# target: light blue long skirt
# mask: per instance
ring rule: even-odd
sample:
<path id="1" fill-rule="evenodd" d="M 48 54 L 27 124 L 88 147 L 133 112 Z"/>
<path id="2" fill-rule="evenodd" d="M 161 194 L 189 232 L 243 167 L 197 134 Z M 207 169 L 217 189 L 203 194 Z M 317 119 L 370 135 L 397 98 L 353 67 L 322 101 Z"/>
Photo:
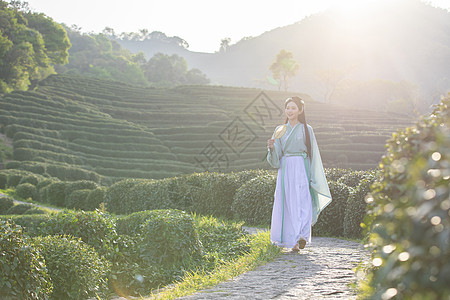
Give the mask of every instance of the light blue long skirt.
<path id="1" fill-rule="evenodd" d="M 282 182 L 282 168 L 280 167 L 278 171 L 276 187 L 274 195 L 274 203 L 272 212 L 271 227 L 271 242 L 279 246 L 290 248 L 294 247 L 302 236 L 308 243 L 311 243 L 312 204 L 312 200 L 309 188 L 308 177 L 306 173 L 304 158 L 301 156 L 283 156 L 281 159 L 281 166 L 286 158 L 284 181 L 285 198 L 283 207 Z"/>

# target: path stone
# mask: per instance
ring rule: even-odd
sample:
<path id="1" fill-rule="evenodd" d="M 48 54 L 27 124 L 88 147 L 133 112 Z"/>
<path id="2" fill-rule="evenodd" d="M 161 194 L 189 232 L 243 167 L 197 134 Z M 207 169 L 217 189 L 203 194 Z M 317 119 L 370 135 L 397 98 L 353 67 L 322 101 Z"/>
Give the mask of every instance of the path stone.
<path id="1" fill-rule="evenodd" d="M 214 287 L 200 291 L 192 295 L 178 298 L 187 300 L 208 299 L 338 299 L 356 299 L 356 295 L 347 284 L 357 279 L 353 269 L 361 261 L 369 261 L 369 252 L 359 243 L 334 238 L 318 237 L 313 237 L 311 243 L 297 253 L 292 252 L 288 249 L 284 249 L 282 254 L 272 262 L 240 275 L 232 280 L 220 283 Z M 253 233 L 256 229 L 243 228 Z"/>

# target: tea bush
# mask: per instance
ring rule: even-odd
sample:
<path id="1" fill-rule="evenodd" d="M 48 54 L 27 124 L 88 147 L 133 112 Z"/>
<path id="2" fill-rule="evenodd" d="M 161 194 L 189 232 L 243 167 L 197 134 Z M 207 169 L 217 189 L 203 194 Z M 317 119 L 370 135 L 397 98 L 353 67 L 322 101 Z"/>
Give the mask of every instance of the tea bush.
<path id="1" fill-rule="evenodd" d="M 227 223 L 218 221 L 216 218 L 204 216 L 195 216 L 194 220 L 198 231 L 200 241 L 205 252 L 211 255 L 218 254 L 217 256 L 221 258 L 221 262 L 238 257 L 246 252 L 250 251 L 250 242 L 249 237 L 242 228 L 242 223 L 227 222 Z"/>
<path id="2" fill-rule="evenodd" d="M 352 170 L 351 169 L 335 168 L 326 168 L 324 169 L 327 181 L 337 181 L 348 174 L 352 172 Z"/>
<path id="3" fill-rule="evenodd" d="M 41 200 L 48 203 L 56 206 L 63 207 L 65 202 L 65 198 L 66 194 L 65 193 L 66 184 L 67 183 L 58 181 L 53 183 L 52 183 L 43 188 L 44 192 L 42 193 L 41 194 Z"/>
<path id="4" fill-rule="evenodd" d="M 105 202 L 107 210 L 112 213 L 121 214 L 126 214 L 134 212 L 130 204 L 126 203 L 124 200 L 127 198 L 130 191 L 135 185 L 146 180 L 141 179 L 126 179 L 121 181 L 117 182 L 112 185 L 106 190 L 105 197 Z"/>
<path id="5" fill-rule="evenodd" d="M 276 175 L 263 175 L 252 179 L 239 188 L 235 194 L 231 208 L 235 218 L 242 220 L 251 224 L 270 224 L 276 184 Z"/>
<path id="6" fill-rule="evenodd" d="M 6 214 L 7 211 L 13 206 L 14 206 L 14 202 L 13 198 L 6 196 L 8 197 L 0 197 L 0 215 Z"/>
<path id="7" fill-rule="evenodd" d="M 21 198 L 24 199 L 33 198 L 36 193 L 37 189 L 36 188 L 33 184 L 29 183 L 21 183 L 16 187 L 15 194 L 16 195 Z"/>
<path id="8" fill-rule="evenodd" d="M 102 255 L 109 255 L 111 251 L 114 251 L 113 246 L 115 239 L 115 228 L 113 220 L 99 211 L 89 212 L 80 211 L 76 212 L 65 211 L 54 215 L 46 222 L 41 224 L 41 228 L 42 232 L 48 235 L 60 235 L 58 236 L 70 235 L 79 238 L 87 244 L 95 248 L 98 253 Z"/>
<path id="9" fill-rule="evenodd" d="M 32 186 L 36 186 L 43 178 L 42 176 L 34 175 L 27 175 L 29 176 L 22 177 L 22 178 L 19 183 L 20 184 L 28 183 L 34 185 Z"/>
<path id="10" fill-rule="evenodd" d="M 329 181 L 328 183 L 332 199 L 331 203 L 321 212 L 318 219 L 316 223 L 312 228 L 314 236 L 315 235 L 342 236 L 344 235 L 344 214 L 347 204 L 347 200 L 349 196 L 352 191 L 353 190 L 346 185 L 338 182 Z"/>
<path id="11" fill-rule="evenodd" d="M 8 177 L 6 174 L 2 173 L 0 173 L 0 189 L 5 189 L 7 187 L 7 183 Z"/>
<path id="12" fill-rule="evenodd" d="M 29 238 L 24 235 L 20 226 L 3 221 L 0 221 L 0 299 L 48 299 L 52 293 L 53 287 L 46 264 L 43 256 L 36 248 L 29 244 Z"/>
<path id="13" fill-rule="evenodd" d="M 110 269 L 110 263 L 104 258 L 99 256 L 93 248 L 81 241 L 81 239 L 75 239 L 64 236 L 47 236 L 33 238 L 33 245 L 37 248 L 44 258 L 53 284 L 53 291 L 52 298 L 57 299 L 86 299 L 90 297 L 101 296 L 107 287 L 107 274 Z"/>
<path id="14" fill-rule="evenodd" d="M 119 235 L 127 235 L 132 236 L 141 234 L 142 225 L 154 215 L 154 212 L 150 211 L 141 211 L 137 212 L 121 217 L 116 220 L 116 230 Z"/>
<path id="15" fill-rule="evenodd" d="M 43 210 L 38 208 L 39 207 L 34 207 L 32 208 L 31 208 L 27 210 L 22 214 L 26 215 L 41 214 L 45 214 L 47 213 Z"/>
<path id="16" fill-rule="evenodd" d="M 74 191 L 81 190 L 86 190 L 84 189 L 92 190 L 96 189 L 98 186 L 98 184 L 92 181 L 84 180 L 77 180 L 79 181 L 66 182 L 66 186 L 64 191 L 65 193 L 66 198 L 70 196 Z"/>
<path id="17" fill-rule="evenodd" d="M 374 205 L 372 213 L 366 218 L 365 226 L 371 229 L 370 245 L 373 250 L 372 263 L 365 290 L 368 299 L 449 299 L 450 295 L 450 125 L 450 93 L 434 110 L 432 114 L 421 119 L 415 126 L 400 130 L 387 142 L 387 152 L 380 164 L 383 180 L 374 184 L 373 189 Z"/>
<path id="18" fill-rule="evenodd" d="M 368 178 L 373 178 L 376 171 L 372 170 L 368 170 L 370 171 L 354 171 L 346 174 L 340 178 L 336 181 L 342 183 L 350 187 L 355 188 L 359 185 L 360 181 L 365 179 Z"/>
<path id="19" fill-rule="evenodd" d="M 4 214 L 11 215 L 20 215 L 24 214 L 27 210 L 34 208 L 34 206 L 30 204 L 18 204 L 13 206 Z"/>
<path id="20" fill-rule="evenodd" d="M 153 210 L 138 212 L 117 219 L 117 228 L 119 235 L 117 242 L 119 251 L 119 255 L 114 258 L 111 279 L 112 288 L 131 295 L 142 292 L 147 292 L 152 289 L 181 278 L 184 271 L 188 271 L 202 266 L 202 248 L 194 222 L 191 216 L 181 211 L 175 210 Z"/>
<path id="21" fill-rule="evenodd" d="M 41 235 L 46 234 L 42 229 L 45 223 L 49 221 L 50 217 L 49 215 L 44 215 L 41 214 L 37 215 L 18 215 L 0 216 L 0 220 L 7 221 L 13 223 L 22 227 L 22 231 L 28 236 L 33 237 Z"/>
<path id="22" fill-rule="evenodd" d="M 87 198 L 91 190 L 87 189 L 81 189 L 83 190 L 78 190 L 74 191 L 68 196 L 66 196 L 65 204 L 65 208 L 66 207 L 70 209 L 80 209 L 85 210 L 85 205 L 87 201 Z"/>
<path id="23" fill-rule="evenodd" d="M 142 225 L 139 243 L 141 251 L 141 257 L 146 261 L 152 264 L 169 265 L 179 263 L 185 260 L 196 259 L 200 258 L 202 251 L 202 247 L 192 217 L 183 211 L 175 210 L 154 210 L 149 212 L 150 218 Z"/>
<path id="24" fill-rule="evenodd" d="M 106 191 L 106 187 L 98 187 L 95 189 L 90 191 L 88 195 L 82 208 L 81 209 L 89 211 L 92 211 L 99 208 L 101 203 L 103 203 L 105 198 Z"/>
<path id="25" fill-rule="evenodd" d="M 179 193 L 191 199 L 192 206 L 191 211 L 205 215 L 213 215 L 219 217 L 231 218 L 232 216 L 231 207 L 236 190 L 239 188 L 237 178 L 231 174 L 205 172 L 203 173 L 194 173 L 184 177 L 184 181 L 179 189 Z"/>
<path id="26" fill-rule="evenodd" d="M 361 224 L 364 218 L 367 213 L 367 199 L 370 199 L 370 188 L 376 179 L 374 175 L 370 176 L 368 175 L 363 179 L 362 179 L 357 187 L 353 189 L 348 199 L 345 209 L 343 224 L 344 230 L 344 236 L 350 238 L 362 238 L 362 229 Z"/>

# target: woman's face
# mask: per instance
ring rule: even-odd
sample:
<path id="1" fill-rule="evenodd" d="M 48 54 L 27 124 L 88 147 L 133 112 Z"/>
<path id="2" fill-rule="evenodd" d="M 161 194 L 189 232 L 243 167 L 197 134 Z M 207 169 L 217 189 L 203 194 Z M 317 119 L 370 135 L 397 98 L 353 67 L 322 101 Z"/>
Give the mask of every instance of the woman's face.
<path id="1" fill-rule="evenodd" d="M 294 102 L 290 101 L 286 106 L 285 111 L 285 113 L 288 119 L 291 120 L 297 120 L 299 115 L 302 113 L 302 109 L 300 110 L 296 104 Z"/>

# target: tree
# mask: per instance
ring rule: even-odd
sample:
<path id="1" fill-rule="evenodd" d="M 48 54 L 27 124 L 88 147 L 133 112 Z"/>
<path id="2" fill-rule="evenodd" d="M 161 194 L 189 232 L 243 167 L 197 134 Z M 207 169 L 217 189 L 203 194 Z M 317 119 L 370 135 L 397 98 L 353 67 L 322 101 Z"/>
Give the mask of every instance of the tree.
<path id="1" fill-rule="evenodd" d="M 48 17 L 43 14 L 31 13 L 27 5 L 17 1 L 10 4 L 0 0 L 0 93 L 9 92 L 13 90 L 26 90 L 32 81 L 40 80 L 55 72 L 53 65 L 66 63 L 70 44 L 65 31 L 61 26 Z"/>
<path id="2" fill-rule="evenodd" d="M 227 38 L 229 37 L 222 39 L 221 42 L 220 47 L 220 51 L 221 53 L 225 53 L 227 50 L 231 41 L 231 38 Z"/>
<path id="3" fill-rule="evenodd" d="M 69 55 L 68 50 L 71 45 L 67 35 L 67 33 L 61 25 L 53 21 L 52 19 L 41 13 L 28 13 L 24 15 L 28 22 L 28 27 L 37 30 L 43 37 L 47 54 L 52 63 L 57 64 L 66 64 L 68 61 L 68 57 Z"/>
<path id="4" fill-rule="evenodd" d="M 175 54 L 171 56 L 161 53 L 157 53 L 149 60 L 146 66 L 144 66 L 147 79 L 151 82 L 161 86 L 171 86 L 183 84 L 206 84 L 210 82 L 201 71 L 197 69 L 192 69 L 188 71 L 188 67 L 185 59 Z"/>
<path id="5" fill-rule="evenodd" d="M 57 73 L 66 73 L 75 74 L 125 82 L 135 84 L 148 85 L 142 66 L 146 64 L 145 58 L 142 53 L 133 55 L 130 51 L 123 49 L 117 41 L 109 39 L 108 35 L 102 34 L 86 34 L 66 28 L 69 37 L 72 43 L 72 47 L 69 51 L 70 55 L 70 60 L 68 65 L 56 67 Z M 106 32 L 112 32 L 108 30 L 103 30 Z"/>
<path id="6" fill-rule="evenodd" d="M 284 90 L 287 91 L 288 89 L 288 78 L 295 76 L 298 71 L 299 67 L 298 63 L 295 60 L 292 53 L 282 49 L 277 55 L 276 59 L 270 67 L 270 71 L 272 71 L 273 76 L 279 83 L 278 89 L 281 90 L 282 85 L 284 86 Z"/>

